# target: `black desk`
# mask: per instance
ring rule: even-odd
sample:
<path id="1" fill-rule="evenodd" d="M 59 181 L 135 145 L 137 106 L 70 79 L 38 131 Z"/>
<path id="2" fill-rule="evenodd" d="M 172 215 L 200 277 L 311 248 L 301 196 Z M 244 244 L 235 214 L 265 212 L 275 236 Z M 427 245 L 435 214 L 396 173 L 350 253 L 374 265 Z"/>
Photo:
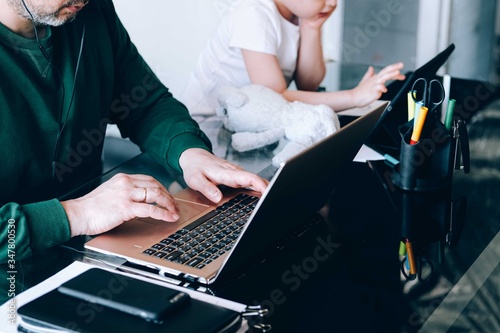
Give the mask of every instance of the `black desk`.
<path id="1" fill-rule="evenodd" d="M 260 304 L 271 310 L 265 321 L 273 326 L 273 332 L 413 332 L 423 327 L 422 331 L 461 331 L 460 328 L 475 327 L 499 328 L 499 259 L 498 220 L 487 217 L 496 209 L 490 202 L 482 202 L 478 195 L 498 198 L 498 179 L 483 180 L 459 174 L 455 177 L 452 196 L 470 198 L 463 236 L 456 248 L 445 248 L 445 263 L 436 266 L 437 277 L 430 284 L 422 285 L 402 282 L 399 269 L 398 249 L 400 237 L 400 212 L 394 192 L 383 183 L 387 180 L 384 161 L 370 164 L 353 163 L 321 213 L 323 217 L 299 238 L 280 251 L 273 252 L 266 261 L 251 267 L 242 277 L 223 284 L 215 283 L 210 289 L 218 296 L 249 304 Z M 50 276 L 75 260 L 81 259 L 81 254 L 58 247 L 19 263 L 16 282 L 18 293 Z M 244 154 L 235 153 L 228 146 L 229 133 L 221 128 L 218 119 L 201 120 L 202 129 L 213 139 L 215 153 L 247 167 L 250 171 L 257 172 L 267 168 L 275 146 Z M 155 176 L 173 192 L 183 187 L 182 181 L 168 175 L 146 155 L 139 155 L 80 190 L 85 192 L 117 172 L 146 173 Z M 78 237 L 69 242 L 69 246 L 81 249 L 86 238 Z M 479 168 L 485 163 L 482 156 L 473 155 L 473 162 Z M 481 266 L 474 266 L 484 261 L 485 253 L 490 260 Z M 472 124 L 472 139 L 475 132 Z"/>

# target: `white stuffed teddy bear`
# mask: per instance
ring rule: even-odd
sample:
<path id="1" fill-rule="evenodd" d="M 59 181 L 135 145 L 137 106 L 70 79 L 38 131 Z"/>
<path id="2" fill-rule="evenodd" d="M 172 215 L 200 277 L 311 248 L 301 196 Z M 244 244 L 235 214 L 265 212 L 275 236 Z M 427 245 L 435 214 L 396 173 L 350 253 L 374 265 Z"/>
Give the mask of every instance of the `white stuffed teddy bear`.
<path id="1" fill-rule="evenodd" d="M 232 136 L 232 147 L 239 152 L 247 151 L 270 145 L 285 137 L 286 145 L 273 157 L 272 164 L 277 167 L 283 162 L 315 143 L 334 132 L 340 128 L 338 117 L 332 109 L 325 105 L 312 105 L 299 102 L 289 102 L 284 97 L 270 89 L 259 85 L 249 85 L 238 89 L 229 87 L 221 90 L 218 95 L 218 102 L 217 115 L 224 117 L 223 122 L 225 127 L 229 130 L 235 132 Z"/>

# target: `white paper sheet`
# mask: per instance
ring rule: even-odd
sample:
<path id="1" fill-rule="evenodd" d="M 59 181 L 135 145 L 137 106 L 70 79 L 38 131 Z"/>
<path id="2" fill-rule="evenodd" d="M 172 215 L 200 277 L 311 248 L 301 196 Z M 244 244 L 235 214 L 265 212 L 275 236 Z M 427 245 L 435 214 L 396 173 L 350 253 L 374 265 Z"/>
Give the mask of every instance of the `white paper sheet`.
<path id="1" fill-rule="evenodd" d="M 379 153 L 373 149 L 365 145 L 363 145 L 360 149 L 355 157 L 354 157 L 353 161 L 356 162 L 366 163 L 368 161 L 385 160 L 384 156 Z"/>

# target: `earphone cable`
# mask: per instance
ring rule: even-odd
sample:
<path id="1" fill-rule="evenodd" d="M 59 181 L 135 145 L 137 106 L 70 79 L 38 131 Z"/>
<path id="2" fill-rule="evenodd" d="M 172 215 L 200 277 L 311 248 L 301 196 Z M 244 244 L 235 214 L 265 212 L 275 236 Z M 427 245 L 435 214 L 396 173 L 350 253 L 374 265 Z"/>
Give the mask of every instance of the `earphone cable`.
<path id="1" fill-rule="evenodd" d="M 34 22 L 34 18 L 31 12 L 27 6 L 24 0 L 21 0 L 23 5 L 30 17 L 33 25 L 35 37 L 38 44 L 38 46 L 42 54 L 45 58 L 47 60 L 49 60 L 49 56 L 47 52 L 41 43 L 39 38 L 37 28 Z"/>
<path id="2" fill-rule="evenodd" d="M 54 70 L 58 77 L 62 92 L 62 97 L 58 115 L 58 129 L 51 166 L 52 174 L 52 181 L 54 186 L 57 186 L 55 171 L 56 173 L 56 163 L 59 154 L 60 140 L 64 131 L 69 115 L 74 99 L 75 89 L 76 91 L 76 85 L 81 59 L 85 37 L 86 25 L 86 10 L 84 13 L 84 22 L 78 57 L 73 80 L 73 85 L 69 104 L 66 113 L 63 113 L 64 107 L 64 102 L 66 98 L 66 93 L 62 76 L 57 67 L 52 64 L 48 53 L 41 43 L 38 34 L 38 30 L 34 21 L 34 17 L 26 4 L 24 0 L 21 1 L 31 19 L 34 30 L 35 38 L 39 48 L 42 54 L 47 61 L 49 61 L 50 65 Z"/>
<path id="3" fill-rule="evenodd" d="M 61 74 L 53 64 L 52 66 L 58 74 L 61 80 L 61 84 L 63 88 L 63 98 L 59 115 L 59 129 L 57 134 L 52 163 L 52 177 L 54 185 L 57 185 L 55 171 L 56 173 L 56 163 L 59 155 L 60 139 L 65 128 L 69 115 L 74 99 L 74 94 L 75 94 L 78 72 L 80 65 L 83 49 L 85 37 L 86 25 L 85 23 L 86 19 L 86 11 L 84 14 L 84 22 L 80 44 L 79 52 L 73 80 L 73 85 L 70 99 L 68 107 L 63 119 L 63 111 L 65 95 L 64 85 Z"/>

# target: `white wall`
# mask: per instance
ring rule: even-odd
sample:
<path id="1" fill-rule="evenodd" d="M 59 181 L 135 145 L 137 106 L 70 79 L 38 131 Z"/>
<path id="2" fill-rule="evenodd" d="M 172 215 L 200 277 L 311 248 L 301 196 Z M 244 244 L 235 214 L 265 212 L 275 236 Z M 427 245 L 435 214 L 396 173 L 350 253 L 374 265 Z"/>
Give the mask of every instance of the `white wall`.
<path id="1" fill-rule="evenodd" d="M 452 4 L 450 32 L 450 41 L 456 43 L 456 49 L 450 60 L 448 68 L 451 75 L 462 78 L 478 80 L 490 82 L 495 82 L 495 77 L 494 73 L 495 59 L 494 54 L 496 41 L 495 30 L 496 12 L 497 2 L 490 0 L 477 0 L 473 2 L 466 0 L 454 0 Z"/>
<path id="2" fill-rule="evenodd" d="M 418 9 L 419 2 L 412 1 L 382 0 L 346 0 L 344 13 L 343 62 L 349 64 L 358 64 L 373 65 L 379 68 L 401 61 L 405 64 L 405 70 L 413 70 L 415 67 L 416 35 L 418 15 L 415 14 Z"/>
<path id="3" fill-rule="evenodd" d="M 495 29 L 497 2 L 490 0 L 480 0 L 472 2 L 468 0 L 442 0 L 437 2 L 433 0 L 420 0 L 419 29 L 417 43 L 417 67 L 425 63 L 437 53 L 446 48 L 450 43 L 454 43 L 456 47 L 447 64 L 442 69 L 441 74 L 448 73 L 455 77 L 494 82 L 494 61 Z"/>
<path id="4" fill-rule="evenodd" d="M 220 16 L 233 0 L 182 0 L 178 1 L 150 0 L 135 1 L 125 0 L 114 0 L 117 13 L 130 34 L 132 40 L 141 54 L 162 82 L 169 87 L 174 95 L 178 94 L 185 84 L 188 75 L 194 67 L 196 60 L 208 37 L 215 28 Z"/>

